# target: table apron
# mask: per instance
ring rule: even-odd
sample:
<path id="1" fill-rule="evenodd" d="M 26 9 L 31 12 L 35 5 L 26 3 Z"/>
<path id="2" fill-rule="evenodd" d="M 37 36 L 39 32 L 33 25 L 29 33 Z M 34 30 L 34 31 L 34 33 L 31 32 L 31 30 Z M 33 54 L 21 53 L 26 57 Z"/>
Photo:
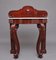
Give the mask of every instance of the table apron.
<path id="1" fill-rule="evenodd" d="M 38 20 L 34 19 L 32 20 L 30 19 L 26 19 L 28 20 L 24 19 L 25 20 L 19 19 L 21 20 L 15 19 L 9 19 L 9 23 L 21 24 L 38 24 L 43 23 L 47 23 L 47 19 L 36 19 Z"/>

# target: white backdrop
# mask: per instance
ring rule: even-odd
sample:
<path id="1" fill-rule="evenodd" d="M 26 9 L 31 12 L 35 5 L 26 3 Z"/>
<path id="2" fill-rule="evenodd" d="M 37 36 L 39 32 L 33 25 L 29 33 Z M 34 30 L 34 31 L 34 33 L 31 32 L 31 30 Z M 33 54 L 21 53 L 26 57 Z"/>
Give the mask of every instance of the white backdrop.
<path id="1" fill-rule="evenodd" d="M 0 0 L 0 43 L 3 42 L 10 42 L 10 36 L 9 29 L 9 25 L 8 21 L 9 23 L 8 18 L 8 12 L 11 10 L 16 9 L 14 10 L 19 9 L 26 5 L 30 5 L 37 9 L 47 10 L 48 12 L 48 17 L 47 30 L 47 42 L 52 42 L 56 43 L 56 0 Z M 19 31 L 18 34 L 20 41 L 20 42 L 25 43 L 36 43 L 37 38 L 38 34 L 38 30 L 36 26 L 36 23 L 35 25 L 33 24 L 29 25 L 31 24 L 27 25 L 21 25 L 20 23 L 20 26 L 18 30 Z"/>
<path id="2" fill-rule="evenodd" d="M 47 31 L 47 54 L 45 55 L 44 56 L 42 60 L 53 60 L 54 59 L 55 60 L 56 58 L 56 0 L 0 0 L 0 59 L 3 60 L 14 60 L 10 53 L 9 54 L 10 50 L 10 33 L 8 32 L 10 32 L 9 28 L 8 13 L 10 10 L 19 9 L 26 5 L 30 5 L 37 9 L 47 10 L 48 12 L 48 16 Z M 21 46 L 20 44 L 21 49 L 20 52 L 21 50 L 19 57 L 19 59 L 17 60 L 26 60 L 28 57 L 28 60 L 39 60 L 37 57 L 37 55 L 35 51 L 36 49 L 36 43 L 38 36 L 39 32 L 37 27 L 36 24 L 32 24 L 26 25 L 28 24 L 23 25 L 25 24 L 20 24 L 19 28 L 17 32 L 19 33 L 17 33 L 19 38 L 19 39 Z"/>

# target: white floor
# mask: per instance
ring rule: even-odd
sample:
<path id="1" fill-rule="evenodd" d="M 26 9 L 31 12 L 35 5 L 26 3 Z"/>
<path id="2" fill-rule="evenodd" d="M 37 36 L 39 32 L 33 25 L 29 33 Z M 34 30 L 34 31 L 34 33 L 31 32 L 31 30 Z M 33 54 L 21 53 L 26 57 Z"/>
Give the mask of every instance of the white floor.
<path id="1" fill-rule="evenodd" d="M 35 45 L 33 44 L 29 45 L 31 44 L 27 45 L 23 45 L 25 44 L 21 45 L 21 49 L 19 57 L 17 60 L 40 60 L 37 56 L 35 48 Z M 10 44 L 8 43 L 0 43 L 0 60 L 16 60 L 14 59 L 13 59 L 13 55 L 10 54 Z M 56 44 L 54 43 L 48 43 L 47 46 L 47 54 L 45 54 L 41 60 L 55 60 L 56 58 Z"/>

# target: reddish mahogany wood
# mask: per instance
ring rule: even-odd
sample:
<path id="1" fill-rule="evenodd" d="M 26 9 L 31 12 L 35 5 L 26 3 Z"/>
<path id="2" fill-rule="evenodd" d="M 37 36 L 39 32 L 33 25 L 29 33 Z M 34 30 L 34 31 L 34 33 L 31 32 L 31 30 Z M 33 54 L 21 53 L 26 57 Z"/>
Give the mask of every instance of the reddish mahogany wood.
<path id="1" fill-rule="evenodd" d="M 47 23 L 47 19 L 36 19 L 32 20 L 34 19 L 31 20 L 30 19 L 28 20 L 29 19 L 25 20 L 27 19 L 23 20 L 13 19 L 15 20 L 10 19 L 9 21 L 10 23 L 21 24 L 37 24 L 41 23 L 39 24 L 43 23 Z"/>
<path id="2" fill-rule="evenodd" d="M 47 19 L 9 19 L 10 26 L 10 30 L 11 42 L 11 53 L 14 54 L 14 58 L 18 58 L 18 55 L 20 51 L 20 46 L 17 35 L 17 30 L 19 26 L 19 24 L 37 24 L 37 26 L 39 30 L 39 35 L 37 43 L 36 48 L 38 55 L 39 58 L 42 58 L 42 56 L 45 52 L 46 54 L 46 27 Z M 9 18 L 17 18 L 22 17 L 20 18 L 25 17 L 38 17 L 36 18 L 40 17 L 39 18 L 43 17 L 47 17 L 48 15 L 47 11 L 42 10 L 38 10 L 34 8 L 31 6 L 24 6 L 24 7 L 18 10 L 15 10 L 9 11 L 8 16 L 9 14 Z"/>
<path id="3" fill-rule="evenodd" d="M 13 18 L 18 17 L 47 17 L 47 15 L 48 15 L 46 11 L 34 9 L 32 6 L 24 6 L 24 7 L 18 10 L 13 10 L 9 12 L 9 17 L 15 17 Z"/>

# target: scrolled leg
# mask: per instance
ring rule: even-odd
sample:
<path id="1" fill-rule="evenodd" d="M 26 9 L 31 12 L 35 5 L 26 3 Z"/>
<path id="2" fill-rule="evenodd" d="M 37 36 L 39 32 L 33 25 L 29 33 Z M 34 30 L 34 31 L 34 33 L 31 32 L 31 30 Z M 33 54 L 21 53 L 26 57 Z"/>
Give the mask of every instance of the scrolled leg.
<path id="1" fill-rule="evenodd" d="M 20 51 L 20 45 L 19 45 L 18 37 L 17 37 L 17 28 L 18 28 L 18 25 L 15 24 L 11 24 L 10 29 L 11 29 L 11 52 L 12 52 L 12 48 L 13 48 L 14 52 L 13 54 L 14 54 L 14 58 L 18 58 L 18 55 Z M 12 47 L 12 45 L 15 47 Z M 13 44 L 12 44 L 13 43 Z"/>
<path id="2" fill-rule="evenodd" d="M 42 58 L 43 56 L 42 57 L 43 53 L 46 53 L 46 24 L 37 24 L 37 26 L 39 30 L 39 35 L 36 48 L 38 55 L 39 58 Z"/>
<path id="3" fill-rule="evenodd" d="M 46 23 L 42 25 L 44 25 L 42 35 L 43 33 L 42 40 L 42 51 L 45 55 L 46 51 L 46 24 Z"/>
<path id="4" fill-rule="evenodd" d="M 40 29 L 42 29 L 40 24 L 37 24 L 37 26 L 39 30 L 39 35 L 36 47 L 37 53 L 39 58 L 40 58 L 44 57 L 43 56 L 42 57 L 43 53 L 41 53 L 41 42 L 42 30 Z"/>
<path id="5" fill-rule="evenodd" d="M 15 54 L 15 43 L 13 39 L 13 33 L 11 29 L 11 25 L 13 24 L 10 24 L 10 32 L 11 44 L 11 48 L 10 52 L 11 54 Z"/>

